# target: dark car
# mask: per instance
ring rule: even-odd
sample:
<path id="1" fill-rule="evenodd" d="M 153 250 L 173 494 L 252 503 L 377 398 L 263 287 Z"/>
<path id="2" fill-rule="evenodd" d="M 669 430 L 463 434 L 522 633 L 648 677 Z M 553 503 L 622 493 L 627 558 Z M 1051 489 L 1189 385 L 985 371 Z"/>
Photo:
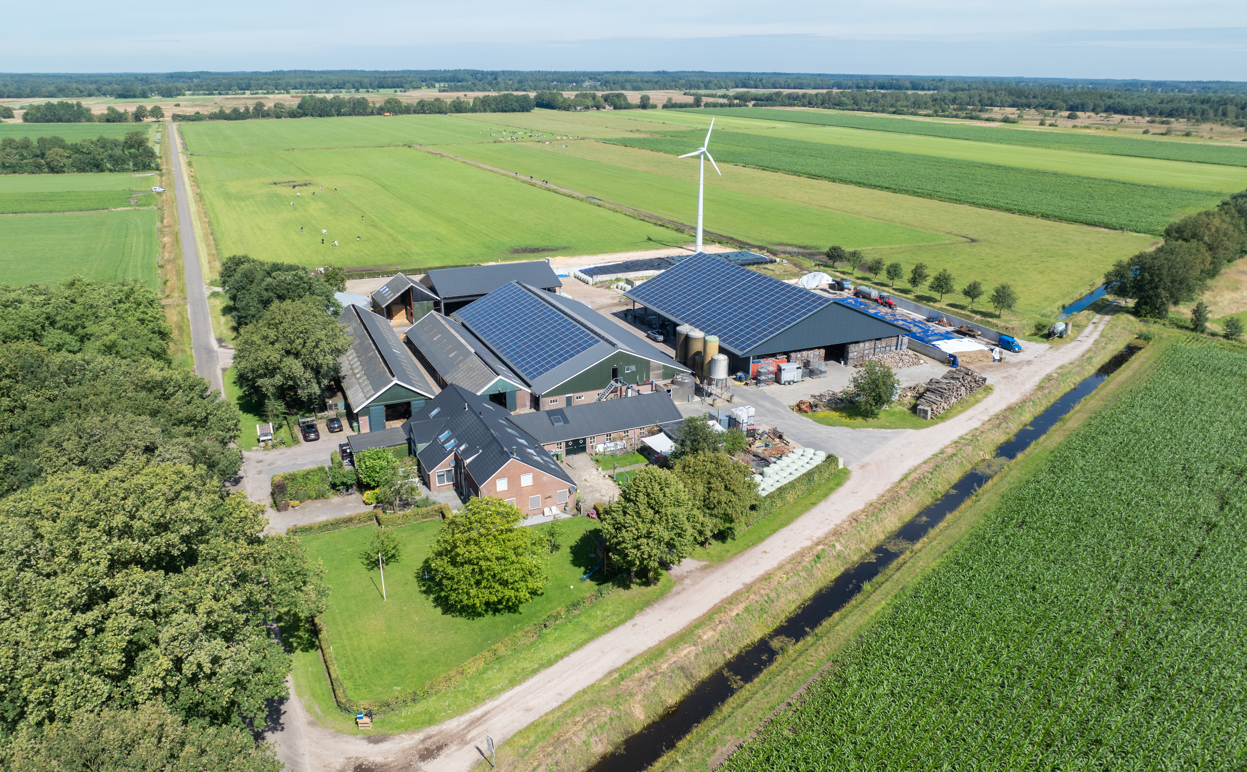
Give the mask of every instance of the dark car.
<path id="1" fill-rule="evenodd" d="M 316 441 L 320 439 L 320 435 L 318 429 L 314 423 L 308 423 L 306 424 L 301 424 L 300 427 L 304 442 Z"/>
<path id="2" fill-rule="evenodd" d="M 337 417 L 329 417 L 326 422 L 326 428 L 331 433 L 337 433 L 343 431 L 343 425 L 341 419 Z"/>
<path id="3" fill-rule="evenodd" d="M 344 464 L 349 465 L 353 465 L 353 453 L 349 444 L 344 442 L 345 443 L 340 443 L 338 450 L 341 458 Z"/>

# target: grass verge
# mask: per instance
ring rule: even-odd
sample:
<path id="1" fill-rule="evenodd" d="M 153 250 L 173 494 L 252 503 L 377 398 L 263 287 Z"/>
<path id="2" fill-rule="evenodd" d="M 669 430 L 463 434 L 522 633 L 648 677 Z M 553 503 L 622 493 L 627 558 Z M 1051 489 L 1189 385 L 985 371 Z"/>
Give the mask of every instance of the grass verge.
<path id="1" fill-rule="evenodd" d="M 585 768 L 627 736 L 642 728 L 680 701 L 698 681 L 719 668 L 739 650 L 762 637 L 826 583 L 853 564 L 917 512 L 943 494 L 952 483 L 982 459 L 994 456 L 994 449 L 1075 384 L 1112 356 L 1132 336 L 1131 321 L 1120 317 L 1110 324 L 1087 355 L 1049 376 L 1034 392 L 914 469 L 885 494 L 832 530 L 825 538 L 789 559 L 781 568 L 733 596 L 693 626 L 647 652 L 553 710 L 504 742 L 511 770 L 568 770 Z"/>
<path id="2" fill-rule="evenodd" d="M 911 406 L 894 405 L 882 411 L 875 417 L 867 417 L 855 406 L 809 414 L 810 419 L 823 425 L 856 428 L 891 429 L 906 429 L 921 430 L 950 419 L 964 412 L 980 402 L 993 392 L 990 383 L 932 420 L 926 420 L 918 417 Z"/>

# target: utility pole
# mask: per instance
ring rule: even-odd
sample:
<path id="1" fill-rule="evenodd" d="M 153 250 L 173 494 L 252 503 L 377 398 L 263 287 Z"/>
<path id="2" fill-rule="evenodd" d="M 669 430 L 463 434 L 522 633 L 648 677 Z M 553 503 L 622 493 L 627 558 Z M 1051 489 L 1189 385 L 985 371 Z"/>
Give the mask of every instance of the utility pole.
<path id="1" fill-rule="evenodd" d="M 383 593 L 383 603 L 387 600 L 385 585 L 384 574 L 384 570 L 382 558 L 380 553 L 378 553 L 378 562 L 380 570 L 381 576 L 382 585 Z"/>

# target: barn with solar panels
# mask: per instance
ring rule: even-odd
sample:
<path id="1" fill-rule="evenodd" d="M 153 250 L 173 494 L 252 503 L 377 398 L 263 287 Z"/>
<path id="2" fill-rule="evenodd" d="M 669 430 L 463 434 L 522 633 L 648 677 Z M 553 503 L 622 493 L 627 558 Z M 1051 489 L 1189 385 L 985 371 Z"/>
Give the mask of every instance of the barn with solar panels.
<path id="1" fill-rule="evenodd" d="M 727 372 L 711 373 L 712 360 L 716 354 L 726 355 L 726 370 L 761 377 L 774 373 L 774 362 L 827 361 L 852 366 L 881 351 L 906 349 L 908 330 L 848 305 L 836 303 L 831 296 L 811 291 L 762 274 L 717 256 L 699 253 L 624 293 L 634 304 L 659 317 L 677 341 L 677 356 L 703 378 L 726 378 Z"/>
<path id="2" fill-rule="evenodd" d="M 450 316 L 479 350 L 496 359 L 522 382 L 524 391 L 516 393 L 513 409 L 545 409 L 569 406 L 664 389 L 663 383 L 689 369 L 615 321 L 570 298 L 513 281 L 463 308 Z M 422 344 L 409 334 L 408 341 L 419 348 Z"/>

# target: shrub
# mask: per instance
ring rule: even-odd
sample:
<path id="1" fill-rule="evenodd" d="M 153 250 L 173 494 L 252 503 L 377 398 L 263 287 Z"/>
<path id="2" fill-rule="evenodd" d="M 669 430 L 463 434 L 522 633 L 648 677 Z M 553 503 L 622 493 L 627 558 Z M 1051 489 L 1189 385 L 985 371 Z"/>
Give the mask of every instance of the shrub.
<path id="1" fill-rule="evenodd" d="M 397 476 L 399 466 L 398 459 L 385 448 L 372 448 L 361 452 L 355 455 L 355 466 L 361 483 L 370 488 L 376 488 L 388 483 L 392 483 Z"/>
<path id="2" fill-rule="evenodd" d="M 329 473 L 326 467 L 320 466 L 274 476 L 271 483 L 273 499 L 276 505 L 278 500 L 278 485 L 283 487 L 283 498 L 302 501 L 317 499 L 328 498 L 331 494 Z"/>

